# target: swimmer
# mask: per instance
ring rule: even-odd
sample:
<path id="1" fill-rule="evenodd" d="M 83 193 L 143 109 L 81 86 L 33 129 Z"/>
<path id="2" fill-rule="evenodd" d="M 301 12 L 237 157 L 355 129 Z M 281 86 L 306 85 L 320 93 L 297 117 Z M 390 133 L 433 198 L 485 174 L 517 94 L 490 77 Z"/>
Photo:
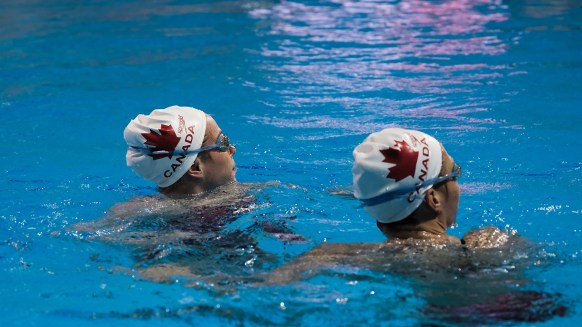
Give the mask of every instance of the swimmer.
<path id="1" fill-rule="evenodd" d="M 156 184 L 160 193 L 137 197 L 115 205 L 101 219 L 75 224 L 74 233 L 83 238 L 128 246 L 135 261 L 131 268 L 139 271 L 141 276 L 149 280 L 164 282 L 187 271 L 186 277 L 212 282 L 215 278 L 224 279 L 220 274 L 229 269 L 244 269 L 245 263 L 262 253 L 253 235 L 229 226 L 240 216 L 256 208 L 256 196 L 265 187 L 280 184 L 276 182 L 258 183 L 238 183 L 235 176 L 236 170 L 234 156 L 236 148 L 211 116 L 200 110 L 190 107 L 171 106 L 167 108 L 154 110 L 148 115 L 139 115 L 128 123 L 123 134 L 128 146 L 126 156 L 127 165 L 140 176 Z M 281 221 L 262 221 L 255 229 L 284 238 L 300 238 Z M 216 269 L 216 263 L 221 263 L 221 269 Z M 263 262 L 257 260 L 256 268 Z M 262 254 L 261 258 L 270 257 Z"/>
<path id="2" fill-rule="evenodd" d="M 260 285 L 286 284 L 321 274 L 353 275 L 355 271 L 372 271 L 405 276 L 412 279 L 411 287 L 426 303 L 423 312 L 433 318 L 449 322 L 482 323 L 489 320 L 542 321 L 567 312 L 567 308 L 559 303 L 554 296 L 545 293 L 519 290 L 519 286 L 530 283 L 523 277 L 523 270 L 532 265 L 532 259 L 540 256 L 533 245 L 514 233 L 510 234 L 492 226 L 469 231 L 461 240 L 446 233 L 447 229 L 455 224 L 460 200 L 460 189 L 457 182 L 461 175 L 461 168 L 436 139 L 422 132 L 397 128 L 388 128 L 370 135 L 353 151 L 354 163 L 352 168 L 354 196 L 368 214 L 376 220 L 377 227 L 388 238 L 386 243 L 323 243 L 267 274 Z"/>
<path id="3" fill-rule="evenodd" d="M 447 235 L 446 230 L 455 224 L 460 198 L 460 190 L 457 180 L 461 177 L 462 169 L 435 138 L 418 131 L 390 128 L 370 135 L 354 150 L 353 155 L 355 160 L 352 171 L 353 175 L 353 196 L 361 201 L 361 205 L 369 215 L 375 218 L 377 226 L 390 242 L 409 239 L 424 240 L 430 243 L 452 244 L 462 242 L 468 247 L 495 247 L 507 240 L 507 234 L 492 226 L 471 231 L 461 240 L 454 236 Z"/>
<path id="4" fill-rule="evenodd" d="M 138 221 L 147 221 L 160 218 L 177 220 L 204 221 L 206 225 L 219 227 L 225 223 L 210 224 L 211 220 L 222 220 L 226 217 L 232 218 L 234 211 L 242 212 L 253 202 L 247 191 L 255 185 L 236 183 L 236 165 L 233 157 L 236 152 L 236 148 L 211 116 L 200 110 L 190 107 L 173 106 L 154 110 L 148 115 L 139 115 L 128 124 L 124 131 L 124 138 L 127 144 L 126 163 L 136 174 L 156 184 L 160 194 L 135 197 L 126 202 L 117 204 L 108 211 L 105 217 L 98 222 L 100 227 L 108 226 L 117 229 L 131 221 L 131 226 L 139 226 Z M 96 228 L 95 223 L 77 224 L 77 231 L 94 232 Z"/>
<path id="5" fill-rule="evenodd" d="M 156 109 L 148 115 L 139 115 L 129 123 L 124 132 L 124 137 L 128 145 L 126 160 L 128 166 L 140 176 L 155 183 L 159 188 L 160 192 L 167 195 L 187 195 L 198 194 L 235 181 L 236 166 L 233 156 L 237 150 L 212 117 L 200 110 L 190 107 L 173 106 L 163 109 Z"/>
<path id="6" fill-rule="evenodd" d="M 352 168 L 353 186 L 353 196 L 360 201 L 361 205 L 368 214 L 376 220 L 376 225 L 387 238 L 387 243 L 323 243 L 297 259 L 293 264 L 282 267 L 268 278 L 267 283 L 286 283 L 296 279 L 296 268 L 303 269 L 315 264 L 336 264 L 335 260 L 341 257 L 341 262 L 349 262 L 355 265 L 368 265 L 370 259 L 362 256 L 360 251 L 369 251 L 377 259 L 383 257 L 377 253 L 391 252 L 390 258 L 399 257 L 398 251 L 392 253 L 395 249 L 411 247 L 418 249 L 437 246 L 461 247 L 463 242 L 467 248 L 500 246 L 508 240 L 508 234 L 500 231 L 497 227 L 488 227 L 470 231 L 462 241 L 454 236 L 446 235 L 446 230 L 455 224 L 460 198 L 460 190 L 457 180 L 461 177 L 462 171 L 460 167 L 437 140 L 423 132 L 396 128 L 388 128 L 370 135 L 353 151 L 354 163 Z M 316 274 L 318 269 L 305 269 Z"/>
<path id="7" fill-rule="evenodd" d="M 369 215 L 376 219 L 378 228 L 390 239 L 429 239 L 441 242 L 460 242 L 457 237 L 446 235 L 446 229 L 455 224 L 461 191 L 456 180 L 461 177 L 461 168 L 440 144 L 433 137 L 417 131 L 390 128 L 370 135 L 353 152 L 355 160 L 352 171 L 354 186 L 354 194 Z"/>
<path id="8" fill-rule="evenodd" d="M 437 243 L 457 243 L 461 242 L 457 237 L 446 234 L 446 230 L 455 224 L 460 200 L 460 190 L 457 180 L 461 177 L 462 169 L 435 138 L 419 131 L 388 128 L 367 137 L 353 152 L 354 162 L 352 173 L 353 177 L 354 195 L 361 203 L 366 212 L 377 220 L 377 226 L 389 240 L 422 239 Z M 500 245 L 507 240 L 507 234 L 494 227 L 487 227 L 467 234 L 461 241 L 469 247 L 494 247 Z"/>

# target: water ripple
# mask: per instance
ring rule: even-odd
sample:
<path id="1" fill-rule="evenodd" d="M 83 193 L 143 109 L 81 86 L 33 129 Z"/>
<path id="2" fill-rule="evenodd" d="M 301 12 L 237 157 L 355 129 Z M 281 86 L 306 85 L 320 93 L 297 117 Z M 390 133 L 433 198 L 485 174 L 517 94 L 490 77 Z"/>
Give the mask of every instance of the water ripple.
<path id="1" fill-rule="evenodd" d="M 401 124 L 402 119 L 413 118 L 423 120 L 437 118 L 447 120 L 464 129 L 480 129 L 484 125 L 501 123 L 478 114 L 506 100 L 486 95 L 484 91 L 502 83 L 507 76 L 517 74 L 513 65 L 487 59 L 502 54 L 519 38 L 508 38 L 496 26 L 510 18 L 508 8 L 497 0 L 427 2 L 415 0 L 396 2 L 332 0 L 314 3 L 284 1 L 270 8 L 259 8 L 249 11 L 252 17 L 263 22 L 266 41 L 258 52 L 261 57 L 260 69 L 266 72 L 267 84 L 279 86 L 277 91 L 286 107 L 314 107 L 332 104 L 341 106 L 350 112 L 377 114 L 398 118 L 394 124 Z M 273 89 L 256 82 L 246 82 L 246 86 L 264 91 Z M 288 125 L 305 123 L 283 115 L 280 120 L 289 120 L 275 124 Z M 343 125 L 334 118 L 318 119 L 330 124 Z"/>

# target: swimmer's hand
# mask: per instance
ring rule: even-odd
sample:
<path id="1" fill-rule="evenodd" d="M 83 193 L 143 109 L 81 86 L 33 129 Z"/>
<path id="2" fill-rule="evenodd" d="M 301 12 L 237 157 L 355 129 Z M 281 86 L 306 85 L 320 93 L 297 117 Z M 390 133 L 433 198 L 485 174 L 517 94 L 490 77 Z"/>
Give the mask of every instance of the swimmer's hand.
<path id="1" fill-rule="evenodd" d="M 350 198 L 355 198 L 352 190 L 348 188 L 339 188 L 335 189 L 329 189 L 328 192 L 329 194 L 336 195 L 344 196 Z"/>
<path id="2" fill-rule="evenodd" d="M 506 230 L 502 231 L 498 228 L 493 226 L 489 226 L 485 227 L 482 227 L 468 231 L 462 238 L 461 242 L 465 247 L 470 249 L 483 248 L 495 248 L 503 245 L 508 242 L 509 236 Z"/>

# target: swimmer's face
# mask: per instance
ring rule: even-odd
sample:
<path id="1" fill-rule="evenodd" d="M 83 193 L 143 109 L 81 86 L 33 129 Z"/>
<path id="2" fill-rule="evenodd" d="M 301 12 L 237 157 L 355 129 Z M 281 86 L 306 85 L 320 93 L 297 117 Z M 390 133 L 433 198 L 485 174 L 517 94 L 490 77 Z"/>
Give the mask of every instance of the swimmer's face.
<path id="1" fill-rule="evenodd" d="M 456 180 L 449 180 L 438 186 L 438 190 L 444 192 L 446 200 L 443 207 L 443 218 L 447 228 L 452 226 L 452 225 L 456 224 L 456 216 L 457 216 L 460 198 L 460 189 L 458 184 Z M 446 174 L 451 174 L 453 170 L 453 166 L 454 162 L 453 158 L 448 154 L 443 147 L 443 167 L 442 171 Z"/>
<path id="2" fill-rule="evenodd" d="M 235 177 L 236 167 L 235 162 L 233 157 L 236 151 L 234 146 L 230 145 L 226 151 L 222 152 L 216 149 L 203 152 L 199 155 L 200 167 L 203 173 L 204 182 L 203 183 L 205 189 L 208 190 L 236 180 Z M 214 144 L 222 131 L 215 121 L 211 116 L 207 116 L 207 123 L 205 137 L 202 146 L 206 146 Z"/>

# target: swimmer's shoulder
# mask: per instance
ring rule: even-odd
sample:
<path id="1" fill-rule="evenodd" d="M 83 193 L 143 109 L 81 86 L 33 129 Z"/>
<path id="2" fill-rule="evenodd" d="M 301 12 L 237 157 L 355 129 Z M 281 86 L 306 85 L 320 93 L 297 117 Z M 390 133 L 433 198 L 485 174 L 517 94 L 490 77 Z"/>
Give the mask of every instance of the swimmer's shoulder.
<path id="1" fill-rule="evenodd" d="M 144 196 L 137 196 L 126 201 L 118 203 L 112 206 L 106 213 L 109 216 L 113 216 L 122 217 L 132 215 L 136 213 L 137 209 L 151 206 L 160 202 L 163 197 L 160 195 L 148 195 Z"/>
<path id="2" fill-rule="evenodd" d="M 482 226 L 484 227 L 474 228 L 470 230 L 462 237 L 461 241 L 464 247 L 468 249 L 484 249 L 497 248 L 503 246 L 509 242 L 511 234 L 506 230 L 501 230 L 494 226 Z"/>
<path id="3" fill-rule="evenodd" d="M 444 234 L 437 234 L 426 231 L 399 231 L 397 237 L 391 237 L 388 242 L 396 245 L 415 246 L 429 246 L 433 245 L 437 246 L 450 245 L 461 245 L 461 240 L 455 236 Z"/>
<path id="4" fill-rule="evenodd" d="M 320 244 L 312 249 L 311 253 L 315 255 L 343 255 L 347 256 L 352 255 L 373 254 L 391 252 L 395 252 L 410 248 L 421 248 L 450 246 L 455 248 L 461 246 L 461 242 L 457 237 L 446 235 L 427 238 L 394 238 L 384 242 L 366 242 L 344 243 L 335 243 L 327 242 Z"/>
<path id="5" fill-rule="evenodd" d="M 326 261 L 350 263 L 356 265 L 372 261 L 383 261 L 390 260 L 395 257 L 400 255 L 402 251 L 408 248 L 414 248 L 413 244 L 406 242 L 392 242 L 366 242 L 344 243 L 323 243 L 315 247 L 307 253 L 307 256 L 315 258 L 319 260 Z"/>

